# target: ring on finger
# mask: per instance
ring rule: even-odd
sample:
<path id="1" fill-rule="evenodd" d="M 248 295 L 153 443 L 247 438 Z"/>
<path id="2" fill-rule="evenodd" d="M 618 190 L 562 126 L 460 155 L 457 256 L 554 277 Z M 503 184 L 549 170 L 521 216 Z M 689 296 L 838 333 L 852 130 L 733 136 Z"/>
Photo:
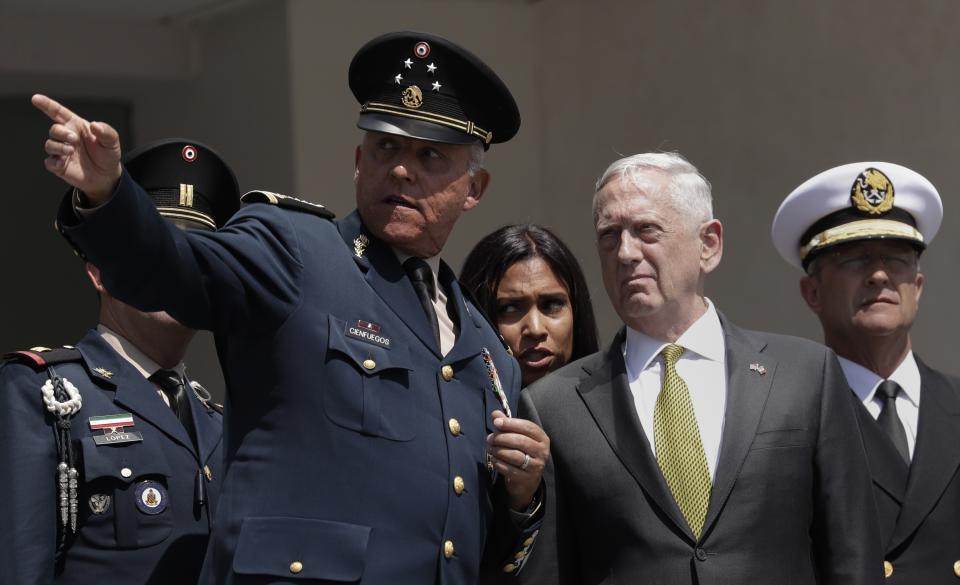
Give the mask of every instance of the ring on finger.
<path id="1" fill-rule="evenodd" d="M 531 456 L 527 453 L 524 453 L 524 459 L 520 467 L 521 470 L 526 470 L 531 460 Z"/>

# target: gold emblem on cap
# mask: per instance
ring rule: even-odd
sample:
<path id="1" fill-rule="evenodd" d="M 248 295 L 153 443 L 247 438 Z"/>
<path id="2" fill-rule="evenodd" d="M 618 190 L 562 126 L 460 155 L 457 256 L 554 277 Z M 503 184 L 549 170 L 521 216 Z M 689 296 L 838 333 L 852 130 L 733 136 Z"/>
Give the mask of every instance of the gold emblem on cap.
<path id="1" fill-rule="evenodd" d="M 882 171 L 872 167 L 864 170 L 856 179 L 851 188 L 851 200 L 856 209 L 874 215 L 885 213 L 892 209 L 894 200 L 894 187 L 891 181 Z"/>
<path id="2" fill-rule="evenodd" d="M 423 94 L 419 87 L 415 85 L 410 85 L 402 92 L 402 102 L 404 106 L 413 109 L 417 109 L 421 107 L 423 103 Z"/>
<path id="3" fill-rule="evenodd" d="M 180 189 L 179 204 L 185 207 L 193 207 L 194 195 L 194 186 L 191 184 L 180 184 L 179 189 Z"/>

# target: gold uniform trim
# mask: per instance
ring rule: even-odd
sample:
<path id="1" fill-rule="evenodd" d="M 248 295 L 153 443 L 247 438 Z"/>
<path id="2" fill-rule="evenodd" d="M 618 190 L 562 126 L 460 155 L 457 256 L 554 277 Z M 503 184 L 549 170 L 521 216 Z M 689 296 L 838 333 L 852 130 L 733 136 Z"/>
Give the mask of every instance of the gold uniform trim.
<path id="1" fill-rule="evenodd" d="M 163 217 L 188 220 L 198 222 L 207 226 L 216 231 L 216 224 L 210 216 L 193 210 L 173 207 L 158 206 L 157 209 Z"/>
<path id="2" fill-rule="evenodd" d="M 185 207 L 193 207 L 194 193 L 194 186 L 191 184 L 180 184 L 179 189 L 180 189 L 179 204 Z"/>
<path id="3" fill-rule="evenodd" d="M 389 104 L 378 102 L 368 102 L 361 107 L 361 112 L 378 112 L 431 122 L 457 129 L 481 139 L 487 144 L 491 142 L 493 134 L 477 126 L 472 122 L 424 111 L 412 112 Z"/>
<path id="4" fill-rule="evenodd" d="M 842 242 L 857 239 L 863 239 L 875 237 L 893 237 L 911 240 L 922 243 L 924 242 L 923 235 L 916 229 L 911 226 L 897 221 L 876 219 L 869 219 L 852 222 L 831 228 L 813 236 L 807 244 L 800 247 L 799 253 L 801 260 L 805 259 L 810 253 L 820 248 Z"/>

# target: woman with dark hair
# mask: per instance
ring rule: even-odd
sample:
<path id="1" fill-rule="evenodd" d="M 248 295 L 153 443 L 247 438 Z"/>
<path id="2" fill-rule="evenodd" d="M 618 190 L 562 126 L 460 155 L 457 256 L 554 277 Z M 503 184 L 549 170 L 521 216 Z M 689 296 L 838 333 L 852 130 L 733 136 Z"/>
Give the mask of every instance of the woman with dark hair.
<path id="1" fill-rule="evenodd" d="M 534 224 L 506 225 L 480 240 L 466 258 L 460 276 L 461 284 L 475 296 L 481 307 L 497 326 L 521 366 L 522 384 L 526 386 L 565 364 L 598 351 L 597 330 L 589 293 L 581 268 L 572 253 L 555 234 L 548 229 Z"/>

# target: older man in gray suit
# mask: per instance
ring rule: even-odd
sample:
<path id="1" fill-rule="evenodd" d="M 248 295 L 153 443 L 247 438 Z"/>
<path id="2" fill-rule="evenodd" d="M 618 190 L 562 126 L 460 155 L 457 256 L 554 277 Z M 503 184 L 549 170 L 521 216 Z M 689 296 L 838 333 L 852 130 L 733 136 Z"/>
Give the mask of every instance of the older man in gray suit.
<path id="1" fill-rule="evenodd" d="M 547 468 L 546 523 L 520 576 L 526 583 L 687 585 L 749 584 L 858 585 L 882 582 L 882 557 L 876 531 L 866 459 L 856 431 L 855 407 L 834 354 L 821 345 L 795 338 L 743 330 L 726 319 L 704 295 L 705 279 L 720 263 L 723 242 L 721 222 L 713 218 L 710 185 L 691 164 L 677 154 L 652 153 L 628 157 L 611 164 L 598 183 L 593 205 L 597 242 L 607 294 L 625 325 L 608 349 L 571 364 L 529 388 L 521 398 L 520 414 L 542 425 L 552 439 L 552 458 Z"/>

